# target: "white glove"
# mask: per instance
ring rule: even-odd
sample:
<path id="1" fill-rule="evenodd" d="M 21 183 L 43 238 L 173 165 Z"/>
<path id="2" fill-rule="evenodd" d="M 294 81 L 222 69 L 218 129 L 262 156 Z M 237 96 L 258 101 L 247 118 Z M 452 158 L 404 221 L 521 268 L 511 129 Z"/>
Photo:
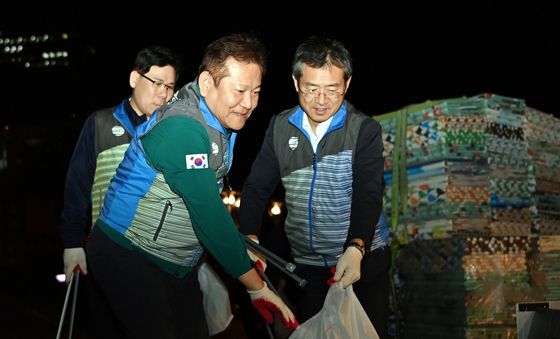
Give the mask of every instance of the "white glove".
<path id="1" fill-rule="evenodd" d="M 81 247 L 76 248 L 65 248 L 63 254 L 64 272 L 66 276 L 66 283 L 69 283 L 73 272 L 77 266 L 83 275 L 87 274 L 87 268 L 85 250 Z"/>
<path id="2" fill-rule="evenodd" d="M 248 246 L 247 251 L 247 252 L 250 258 L 255 264 L 256 269 L 261 272 L 265 272 L 267 266 L 266 261 L 266 259 L 259 253 L 256 252 L 258 251 L 254 251 L 249 247 Z M 252 238 L 249 239 L 258 244 L 259 244 L 259 240 Z"/>
<path id="3" fill-rule="evenodd" d="M 362 255 L 361 251 L 357 247 L 349 246 L 343 254 L 338 260 L 336 267 L 336 272 L 333 278 L 334 281 L 337 282 L 341 280 L 343 287 L 346 288 L 350 285 L 359 280 L 361 276 L 361 265 Z"/>
<path id="4" fill-rule="evenodd" d="M 273 315 L 276 314 L 280 317 L 285 327 L 289 329 L 295 330 L 299 325 L 295 317 L 290 309 L 286 305 L 274 292 L 270 290 L 264 281 L 264 287 L 259 290 L 252 291 L 248 290 L 253 305 L 269 325 L 273 322 Z"/>

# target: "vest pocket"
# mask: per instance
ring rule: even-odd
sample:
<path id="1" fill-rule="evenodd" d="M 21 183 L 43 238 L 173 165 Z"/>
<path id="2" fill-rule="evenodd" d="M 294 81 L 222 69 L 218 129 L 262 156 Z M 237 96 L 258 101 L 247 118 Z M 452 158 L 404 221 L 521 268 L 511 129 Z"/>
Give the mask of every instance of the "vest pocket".
<path id="1" fill-rule="evenodd" d="M 156 241 L 161 230 L 163 226 L 168 211 L 168 209 L 171 213 L 173 208 L 172 205 L 172 204 L 168 199 L 165 204 L 165 205 L 162 216 L 159 223 L 158 227 L 155 232 L 153 237 L 153 241 Z"/>

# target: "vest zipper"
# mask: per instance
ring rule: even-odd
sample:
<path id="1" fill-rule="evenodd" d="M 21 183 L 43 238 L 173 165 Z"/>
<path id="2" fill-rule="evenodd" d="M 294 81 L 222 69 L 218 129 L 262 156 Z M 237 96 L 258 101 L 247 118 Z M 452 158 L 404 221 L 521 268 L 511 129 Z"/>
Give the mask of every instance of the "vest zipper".
<path id="1" fill-rule="evenodd" d="M 168 209 L 170 209 L 170 212 L 172 212 L 172 205 L 170 201 L 168 200 L 167 200 L 164 208 L 162 218 L 161 216 L 160 222 L 156 231 L 153 237 L 153 241 L 156 241 L 161 230 L 163 226 Z"/>
<path id="2" fill-rule="evenodd" d="M 315 151 L 313 154 L 313 168 L 315 172 L 317 169 L 317 159 Z"/>

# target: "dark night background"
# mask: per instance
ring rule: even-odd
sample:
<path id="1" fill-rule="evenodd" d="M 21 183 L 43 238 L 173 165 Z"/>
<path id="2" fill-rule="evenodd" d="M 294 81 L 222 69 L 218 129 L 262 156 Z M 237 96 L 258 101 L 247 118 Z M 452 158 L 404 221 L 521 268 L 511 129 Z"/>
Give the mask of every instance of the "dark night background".
<path id="1" fill-rule="evenodd" d="M 354 58 L 355 73 L 347 98 L 368 115 L 380 115 L 424 100 L 476 95 L 485 92 L 526 99 L 527 105 L 555 114 L 560 113 L 555 91 L 558 87 L 558 62 L 560 54 L 558 3 L 538 1 L 523 5 L 502 4 L 494 0 L 481 4 L 473 2 L 440 6 L 396 4 L 371 5 L 369 9 L 353 6 L 330 9 L 326 6 L 312 6 L 293 9 L 278 8 L 273 20 L 271 12 L 259 16 L 234 8 L 221 8 L 215 13 L 193 8 L 174 12 L 172 17 L 168 17 L 165 10 L 129 10 L 116 12 L 112 9 L 88 8 L 65 8 L 66 14 L 36 9 L 35 14 L 19 19 L 4 12 L 6 27 L 0 27 L 8 35 L 39 32 L 67 32 L 75 39 L 80 56 L 70 70 L 40 74 L 24 73 L 2 84 L 6 112 L 1 112 L 0 121 L 28 126 L 58 121 L 79 123 L 94 109 L 116 104 L 129 93 L 128 76 L 135 52 L 150 44 L 162 44 L 173 48 L 183 59 L 180 85 L 194 79 L 204 47 L 211 41 L 228 32 L 252 31 L 262 38 L 269 51 L 269 71 L 265 79 L 260 104 L 240 137 L 233 176 L 235 186 L 241 184 L 271 115 L 297 103 L 290 74 L 291 57 L 298 43 L 311 34 L 334 37 L 344 42 Z"/>
<path id="2" fill-rule="evenodd" d="M 558 84 L 560 52 L 560 20 L 557 1 L 533 1 L 529 4 L 516 5 L 490 1 L 483 4 L 468 2 L 442 6 L 414 5 L 399 2 L 390 4 L 369 4 L 366 9 L 344 2 L 339 4 L 313 3 L 311 8 L 276 3 L 260 4 L 255 9 L 239 2 L 230 8 L 208 3 L 214 12 L 184 2 L 185 9 L 158 7 L 120 11 L 85 5 L 79 9 L 71 7 L 60 11 L 49 8 L 31 8 L 33 14 L 22 14 L 2 9 L 0 16 L 0 37 L 68 32 L 76 55 L 69 68 L 45 69 L 32 71 L 0 64 L 0 127 L 0 146 L 7 145 L 8 168 L 0 170 L 0 278 L 3 282 L 0 307 L 10 309 L 12 327 L 0 323 L 0 337 L 25 337 L 26 330 L 17 322 L 30 318 L 42 329 L 29 336 L 37 338 L 39 333 L 54 337 L 52 320 L 58 317 L 65 289 L 54 283 L 53 275 L 62 270 L 61 249 L 56 233 L 57 220 L 62 206 L 62 192 L 66 168 L 83 121 L 92 110 L 116 104 L 130 93 L 128 77 L 136 51 L 151 44 L 165 45 L 175 50 L 184 60 L 179 85 L 193 80 L 204 48 L 211 41 L 230 32 L 252 31 L 263 40 L 269 51 L 268 73 L 264 81 L 260 104 L 238 138 L 231 178 L 233 188 L 240 188 L 260 145 L 267 123 L 272 115 L 297 103 L 290 73 L 291 57 L 298 43 L 311 34 L 333 37 L 344 42 L 354 59 L 354 75 L 347 99 L 368 115 L 374 116 L 427 100 L 476 95 L 485 92 L 524 99 L 529 106 L 559 116 Z M 250 12 L 264 6 L 269 9 L 260 16 Z"/>

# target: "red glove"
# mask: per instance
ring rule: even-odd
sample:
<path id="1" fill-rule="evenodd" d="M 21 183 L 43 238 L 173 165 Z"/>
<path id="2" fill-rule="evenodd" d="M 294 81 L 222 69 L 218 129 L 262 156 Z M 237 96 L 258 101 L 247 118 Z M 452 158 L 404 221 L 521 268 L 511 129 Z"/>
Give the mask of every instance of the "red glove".
<path id="1" fill-rule="evenodd" d="M 331 274 L 333 274 L 334 275 L 327 280 L 327 284 L 330 286 L 336 283 L 336 281 L 334 281 L 334 276 L 336 273 L 336 266 L 334 266 L 330 268 Z"/>
<path id="2" fill-rule="evenodd" d="M 269 289 L 265 281 L 263 289 L 252 291 L 248 290 L 249 295 L 250 295 L 253 305 L 269 325 L 273 322 L 273 317 L 274 313 L 280 317 L 285 327 L 289 329 L 295 330 L 299 325 L 295 317 L 291 311 L 277 295 Z"/>

